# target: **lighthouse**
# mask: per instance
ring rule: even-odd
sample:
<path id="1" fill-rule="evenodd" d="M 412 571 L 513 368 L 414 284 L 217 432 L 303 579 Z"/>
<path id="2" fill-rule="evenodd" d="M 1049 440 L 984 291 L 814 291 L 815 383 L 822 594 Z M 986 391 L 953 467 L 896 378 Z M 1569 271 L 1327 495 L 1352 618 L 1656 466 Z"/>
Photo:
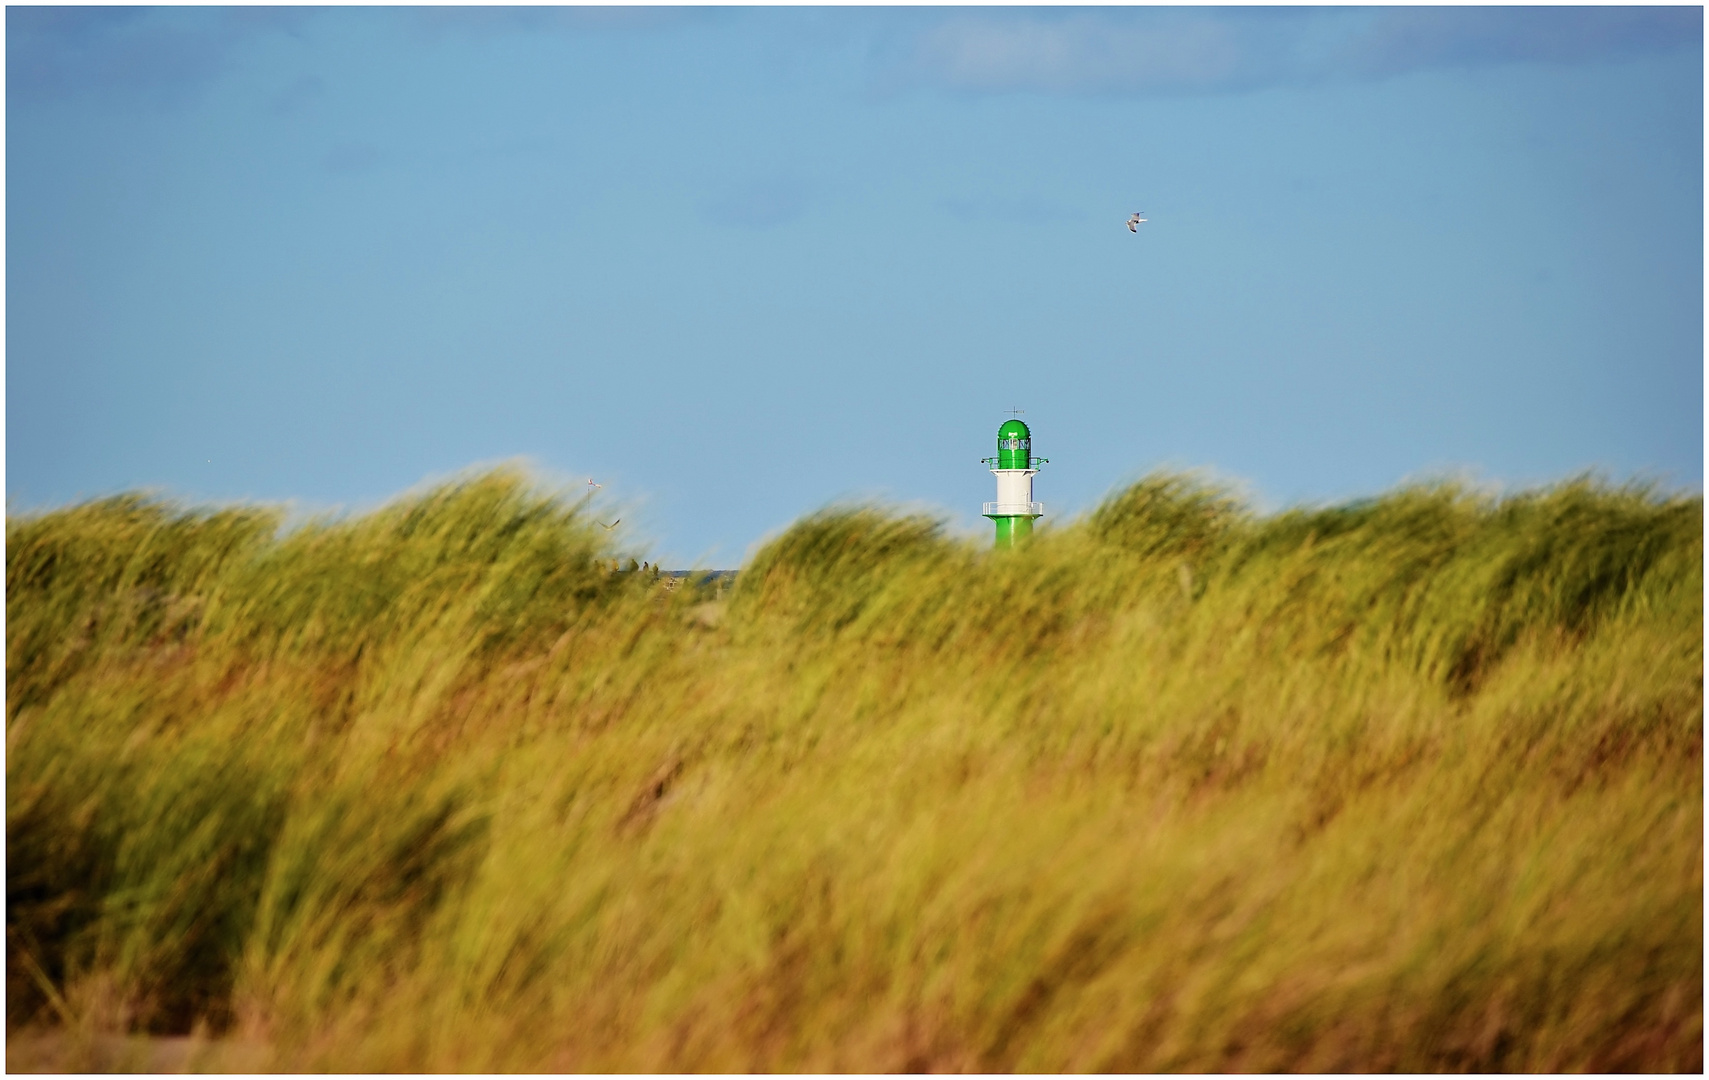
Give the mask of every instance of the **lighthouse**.
<path id="1" fill-rule="evenodd" d="M 999 548 L 1011 547 L 1020 539 L 1031 534 L 1033 520 L 1043 515 L 1043 504 L 1032 501 L 1032 479 L 1038 472 L 1036 466 L 1047 463 L 1048 459 L 1032 457 L 1030 429 L 1017 418 L 1004 422 L 999 429 L 997 439 L 997 455 L 980 463 L 989 464 L 997 482 L 997 500 L 984 504 L 983 515 L 993 520 L 996 528 L 995 546 Z"/>

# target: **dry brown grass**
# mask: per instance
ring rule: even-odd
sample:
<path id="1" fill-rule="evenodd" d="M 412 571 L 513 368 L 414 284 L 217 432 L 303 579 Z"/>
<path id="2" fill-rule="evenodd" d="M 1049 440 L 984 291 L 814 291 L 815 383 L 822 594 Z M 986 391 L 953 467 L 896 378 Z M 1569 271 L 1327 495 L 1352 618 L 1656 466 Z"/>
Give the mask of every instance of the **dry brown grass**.
<path id="1" fill-rule="evenodd" d="M 139 499 L 113 500 L 7 522 L 8 1064 L 44 1022 L 90 1054 L 119 1034 L 220 1032 L 269 1049 L 265 1067 L 295 1070 L 1700 1070 L 1702 1065 L 1702 501 L 1580 481 L 1497 501 L 1446 486 L 1404 489 L 1361 504 L 1258 518 L 1226 496 L 1177 477 L 1152 477 L 1017 553 L 992 553 L 945 537 L 936 523 L 860 508 L 807 518 L 756 555 L 727 599 L 608 570 L 613 553 L 577 509 L 501 471 L 469 478 L 355 521 L 316 523 L 280 538 L 271 512 L 192 512 Z"/>

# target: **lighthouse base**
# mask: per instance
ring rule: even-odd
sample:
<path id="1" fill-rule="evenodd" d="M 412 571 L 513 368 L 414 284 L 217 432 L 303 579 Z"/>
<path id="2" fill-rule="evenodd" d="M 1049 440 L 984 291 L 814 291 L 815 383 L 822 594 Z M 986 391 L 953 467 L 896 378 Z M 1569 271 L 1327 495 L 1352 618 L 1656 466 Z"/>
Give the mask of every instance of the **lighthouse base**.
<path id="1" fill-rule="evenodd" d="M 1032 534 L 1034 515 L 987 515 L 994 521 L 996 530 L 994 546 L 999 549 L 1012 547 L 1023 541 Z"/>

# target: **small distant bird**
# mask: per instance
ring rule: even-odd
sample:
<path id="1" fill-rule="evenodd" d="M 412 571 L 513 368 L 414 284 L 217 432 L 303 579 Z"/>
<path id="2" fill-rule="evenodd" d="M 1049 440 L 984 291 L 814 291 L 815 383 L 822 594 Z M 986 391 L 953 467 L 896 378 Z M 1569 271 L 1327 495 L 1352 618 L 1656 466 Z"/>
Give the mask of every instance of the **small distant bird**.
<path id="1" fill-rule="evenodd" d="M 1131 233 L 1137 233 L 1137 228 L 1138 224 L 1146 222 L 1148 219 L 1143 216 L 1144 211 L 1133 213 L 1127 221 L 1127 227 Z"/>
<path id="2" fill-rule="evenodd" d="M 603 485 L 596 483 L 590 478 L 588 478 L 587 483 L 590 490 L 601 488 Z"/>
<path id="3" fill-rule="evenodd" d="M 602 527 L 608 531 L 613 530 L 621 521 L 621 517 L 608 524 L 602 522 L 598 522 Z"/>

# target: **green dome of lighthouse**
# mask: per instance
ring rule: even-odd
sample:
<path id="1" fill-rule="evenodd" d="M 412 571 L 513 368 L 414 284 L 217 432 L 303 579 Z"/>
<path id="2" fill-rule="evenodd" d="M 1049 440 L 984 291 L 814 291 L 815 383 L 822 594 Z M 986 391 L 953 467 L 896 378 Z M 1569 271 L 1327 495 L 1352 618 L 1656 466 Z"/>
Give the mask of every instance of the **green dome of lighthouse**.
<path id="1" fill-rule="evenodd" d="M 1031 448 L 1030 431 L 1026 424 L 1016 419 L 1011 419 L 1000 426 L 997 439 L 998 451 L 997 469 L 1026 469 L 1031 467 Z"/>

